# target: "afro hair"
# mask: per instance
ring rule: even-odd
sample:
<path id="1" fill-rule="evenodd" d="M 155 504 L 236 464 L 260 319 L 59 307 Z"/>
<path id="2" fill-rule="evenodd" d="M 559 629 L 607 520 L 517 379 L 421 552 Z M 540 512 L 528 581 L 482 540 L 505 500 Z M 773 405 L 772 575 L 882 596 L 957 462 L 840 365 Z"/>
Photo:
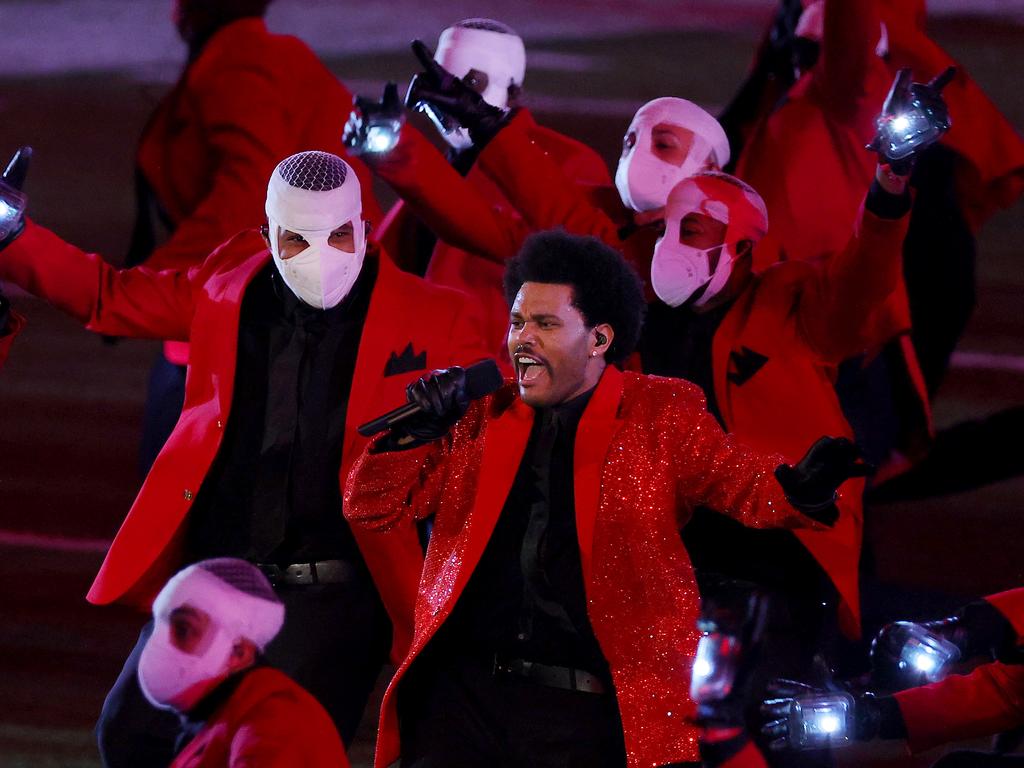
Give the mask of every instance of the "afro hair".
<path id="1" fill-rule="evenodd" d="M 573 235 L 559 229 L 534 234 L 527 238 L 520 250 L 507 264 L 504 275 L 504 287 L 507 303 L 511 306 L 522 285 L 527 282 L 571 285 L 573 292 L 573 304 L 590 328 L 607 322 L 614 330 L 613 342 L 606 355 L 608 362 L 617 363 L 626 359 L 633 351 L 638 341 L 646 308 L 641 282 L 633 269 L 618 252 L 594 237 Z"/>

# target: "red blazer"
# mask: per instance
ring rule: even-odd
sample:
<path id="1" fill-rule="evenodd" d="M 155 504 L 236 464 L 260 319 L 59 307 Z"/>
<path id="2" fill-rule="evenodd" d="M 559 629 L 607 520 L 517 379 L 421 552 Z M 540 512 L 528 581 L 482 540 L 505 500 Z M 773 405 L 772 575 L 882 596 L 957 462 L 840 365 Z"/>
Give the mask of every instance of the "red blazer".
<path id="1" fill-rule="evenodd" d="M 412 126 L 406 125 L 396 150 L 379 157 L 367 157 L 371 166 L 402 198 L 387 215 L 378 236 L 390 254 L 413 253 L 417 226 L 420 221 L 439 237 L 425 276 L 430 282 L 456 288 L 479 300 L 485 312 L 486 338 L 502 361 L 509 367 L 505 342 L 508 325 L 508 309 L 502 286 L 504 262 L 517 252 L 531 228 L 477 162 L 465 178 L 456 171 L 436 147 Z M 584 186 L 604 186 L 612 182 L 601 156 L 588 146 L 538 124 L 525 112 L 521 119 L 530 138 L 559 166 L 567 179 Z"/>
<path id="2" fill-rule="evenodd" d="M 908 219 L 884 220 L 862 209 L 840 250 L 828 260 L 779 264 L 759 274 L 731 309 L 714 336 L 712 355 L 716 397 L 727 429 L 760 450 L 780 452 L 790 461 L 798 459 L 813 440 L 824 434 L 853 436 L 834 391 L 835 365 L 872 345 L 874 339 L 866 328 L 872 309 L 881 306 L 901 281 L 902 245 Z M 616 196 L 617 215 L 614 220 L 567 185 L 556 166 L 534 149 L 515 119 L 481 153 L 479 162 L 500 183 L 534 228 L 546 228 L 561 220 L 568 231 L 594 235 L 622 251 L 634 265 L 650 262 L 656 232 L 642 227 L 623 239 L 619 226 L 626 215 Z M 841 520 L 832 530 L 797 534 L 833 580 L 842 598 L 841 615 L 844 630 L 851 636 L 859 635 L 859 604 L 857 572 L 862 530 L 861 480 L 851 480 L 841 506 Z M 745 349 L 769 358 L 748 380 L 737 380 L 735 355 L 745 356 Z"/>
<path id="3" fill-rule="evenodd" d="M 1009 207 L 1019 198 L 1024 188 L 1024 140 L 963 67 L 925 33 L 925 0 L 880 0 L 880 13 L 888 28 L 891 68 L 911 67 L 917 81 L 926 81 L 952 64 L 958 67 L 958 74 L 943 92 L 952 118 L 952 126 L 941 142 L 958 153 L 961 161 L 956 169 L 958 199 L 968 221 L 977 231 L 996 209 Z"/>
<path id="4" fill-rule="evenodd" d="M 9 316 L 7 327 L 0 337 L 0 367 L 2 367 L 7 358 L 15 337 L 25 325 L 25 318 L 11 309 Z"/>
<path id="5" fill-rule="evenodd" d="M 170 768 L 322 768 L 346 768 L 350 765 L 340 738 L 331 719 L 316 699 L 280 671 L 266 666 L 248 672 L 227 701 L 212 715 L 203 728 L 176 757 Z"/>
<path id="6" fill-rule="evenodd" d="M 613 676 L 630 766 L 648 766 L 697 759 L 697 728 L 691 720 L 696 711 L 688 696 L 690 669 L 698 638 L 695 622 L 699 612 L 697 588 L 680 532 L 694 506 L 705 504 L 753 527 L 792 527 L 817 525 L 788 506 L 772 473 L 782 457 L 754 454 L 722 433 L 696 387 L 683 381 L 625 373 L 607 368 L 579 424 L 574 459 L 576 522 L 589 618 Z M 384 696 L 375 765 L 384 768 L 400 755 L 394 695 L 405 672 L 450 614 L 484 551 L 512 484 L 530 432 L 534 411 L 517 398 L 511 383 L 494 395 L 473 405 L 448 438 L 414 450 L 375 454 L 365 452 L 353 469 L 346 490 L 345 511 L 378 584 L 390 579 L 415 533 L 415 520 L 434 515 L 434 524 L 416 602 L 416 632 L 412 647 Z"/>
<path id="7" fill-rule="evenodd" d="M 346 156 L 339 137 L 352 105 L 352 95 L 305 44 L 297 38 L 269 33 L 262 19 L 246 18 L 230 23 L 215 33 L 154 112 L 144 130 L 137 152 L 137 164 L 176 230 L 168 241 L 154 251 L 146 264 L 155 269 L 186 268 L 202 261 L 214 248 L 242 229 L 260 226 L 265 220 L 266 185 L 276 164 L 290 154 L 307 150 L 320 150 Z M 367 168 L 358 159 L 347 157 L 362 183 L 364 216 L 372 222 L 380 221 L 380 209 L 372 193 L 372 179 Z"/>
<path id="8" fill-rule="evenodd" d="M 944 743 L 990 735 L 1024 725 L 1024 664 L 1009 665 L 996 662 L 979 666 L 967 676 L 957 675 L 927 686 L 909 689 L 895 694 L 907 728 L 909 745 L 914 752 L 923 751 Z M 1024 587 L 989 596 L 985 598 L 1009 620 L 1017 634 L 1017 644 L 1024 643 Z"/>
<path id="9" fill-rule="evenodd" d="M 726 428 L 757 451 L 781 453 L 790 463 L 798 460 L 813 441 L 824 434 L 854 438 L 834 389 L 836 364 L 864 347 L 863 328 L 867 307 L 876 305 L 899 280 L 900 252 L 908 218 L 885 220 L 864 211 L 853 238 L 838 256 L 823 263 L 782 262 L 756 275 L 722 320 L 711 345 L 715 395 Z M 829 530 L 793 532 L 828 574 L 840 595 L 840 624 L 848 637 L 860 636 L 860 618 L 858 577 L 863 521 L 862 509 L 863 479 L 852 479 L 845 484 L 837 525 Z M 744 367 L 744 362 L 755 361 L 752 369 Z"/>
<path id="10" fill-rule="evenodd" d="M 954 675 L 936 683 L 895 693 L 906 726 L 909 746 L 913 752 L 924 751 L 940 744 L 992 735 L 1024 725 L 1024 665 L 1010 665 L 994 662 L 978 667 L 968 675 Z"/>
<path id="11" fill-rule="evenodd" d="M 992 595 L 984 598 L 1004 615 L 1013 627 L 1017 634 L 1017 645 L 1024 645 L 1024 588 L 1017 588 Z"/>
<path id="12" fill-rule="evenodd" d="M 118 336 L 192 340 L 182 415 L 148 475 L 89 592 L 88 599 L 98 605 L 122 600 L 145 607 L 181 561 L 179 541 L 192 502 L 217 453 L 232 403 L 241 302 L 249 281 L 271 258 L 256 230 L 243 231 L 220 247 L 204 262 L 188 271 L 156 272 L 145 267 L 117 271 L 95 254 L 86 254 L 30 221 L 23 233 L 0 258 L 0 279 L 9 280 L 63 309 L 94 331 Z M 431 368 L 470 363 L 486 355 L 475 305 L 453 290 L 431 285 L 396 268 L 372 243 L 367 258 L 378 258 L 380 267 L 364 326 L 346 415 L 344 445 L 338 483 L 342 484 L 365 442 L 355 427 L 405 401 L 405 385 Z M 397 649 L 407 639 L 411 615 L 394 617 Z M 397 362 L 400 373 L 388 375 L 385 370 Z"/>

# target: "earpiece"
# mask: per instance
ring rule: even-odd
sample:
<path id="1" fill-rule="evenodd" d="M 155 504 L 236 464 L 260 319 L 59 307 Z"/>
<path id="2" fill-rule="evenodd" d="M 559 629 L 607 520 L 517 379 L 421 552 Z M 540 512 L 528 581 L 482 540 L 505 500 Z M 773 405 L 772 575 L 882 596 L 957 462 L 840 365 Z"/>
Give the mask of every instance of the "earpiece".
<path id="1" fill-rule="evenodd" d="M 602 332 L 597 332 L 596 335 L 597 345 L 602 346 L 606 345 L 608 341 L 606 336 Z"/>

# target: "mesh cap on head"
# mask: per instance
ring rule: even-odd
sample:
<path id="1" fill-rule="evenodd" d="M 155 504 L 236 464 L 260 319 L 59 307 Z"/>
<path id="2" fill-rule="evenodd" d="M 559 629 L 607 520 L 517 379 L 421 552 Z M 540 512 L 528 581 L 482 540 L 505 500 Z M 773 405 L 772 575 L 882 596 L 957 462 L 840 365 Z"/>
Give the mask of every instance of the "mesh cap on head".
<path id="1" fill-rule="evenodd" d="M 235 558 L 225 557 L 199 561 L 196 566 L 212 574 L 236 590 L 260 599 L 276 602 L 280 602 L 266 576 L 254 565 L 246 561 Z"/>
<path id="2" fill-rule="evenodd" d="M 459 21 L 453 26 L 469 29 L 475 29 L 504 34 L 518 36 L 516 32 L 509 26 L 500 22 L 486 18 L 472 18 Z"/>
<path id="3" fill-rule="evenodd" d="M 156 621 L 166 621 L 175 608 L 187 604 L 208 614 L 212 622 L 219 626 L 232 638 L 246 638 L 262 650 L 276 636 L 284 621 L 285 607 L 271 587 L 267 579 L 256 566 L 243 560 L 232 558 L 217 558 L 198 562 L 183 569 L 169 580 L 154 601 L 153 614 Z"/>
<path id="4" fill-rule="evenodd" d="M 339 188 L 344 184 L 350 167 L 338 156 L 320 151 L 307 151 L 290 156 L 278 165 L 277 172 L 290 186 L 300 189 L 322 192 Z"/>
<path id="5" fill-rule="evenodd" d="M 280 162 L 272 174 L 268 184 L 266 212 L 271 224 L 299 233 L 328 231 L 351 221 L 361 241 L 362 231 L 360 224 L 362 210 L 361 189 L 358 176 L 342 158 L 330 153 L 318 151 L 305 151 L 288 157 Z"/>

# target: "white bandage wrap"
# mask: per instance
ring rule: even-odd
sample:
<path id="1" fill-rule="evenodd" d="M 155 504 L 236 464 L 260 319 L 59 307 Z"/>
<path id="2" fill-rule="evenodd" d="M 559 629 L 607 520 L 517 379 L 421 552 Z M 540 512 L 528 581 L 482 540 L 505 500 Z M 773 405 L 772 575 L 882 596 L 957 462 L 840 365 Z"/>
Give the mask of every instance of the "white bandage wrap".
<path id="1" fill-rule="evenodd" d="M 357 175 L 344 160 L 332 154 L 321 152 L 303 152 L 285 159 L 275 169 L 268 184 L 266 208 L 272 257 L 285 283 L 302 301 L 318 309 L 327 309 L 337 305 L 348 294 L 359 275 L 366 250 L 365 229 L 362 219 L 361 189 Z M 297 233 L 306 240 L 309 246 L 293 258 L 283 259 L 280 253 L 279 236 L 285 230 Z M 351 253 L 329 246 L 329 238 L 333 231 L 351 221 L 355 248 Z"/>
<path id="2" fill-rule="evenodd" d="M 719 172 L 705 172 L 684 180 L 673 189 L 668 198 L 665 213 L 665 233 L 656 243 L 651 269 L 652 288 L 661 300 L 673 307 L 680 306 L 706 284 L 706 289 L 692 304 L 698 308 L 706 305 L 724 288 L 731 274 L 736 257 L 736 245 L 745 239 L 755 244 L 767 233 L 768 219 L 765 204 L 756 191 L 734 177 Z M 727 226 L 722 245 L 702 250 L 680 242 L 681 221 L 690 213 L 701 213 Z M 709 253 L 720 246 L 721 250 L 715 269 L 711 270 Z"/>
<path id="3" fill-rule="evenodd" d="M 285 612 L 284 605 L 278 601 L 271 601 L 239 590 L 203 568 L 199 563 L 184 569 L 169 580 L 153 603 L 153 617 L 158 621 L 166 619 L 175 608 L 188 604 L 203 611 L 234 640 L 241 638 L 248 639 L 262 651 L 276 635 L 283 624 Z"/>
<path id="4" fill-rule="evenodd" d="M 634 211 L 648 211 L 663 207 L 670 191 L 678 182 L 704 169 L 710 159 L 712 167 L 722 168 L 730 159 L 729 143 L 724 130 L 715 118 L 699 106 L 687 100 L 673 97 L 662 97 L 649 102 L 638 110 L 625 134 L 635 133 L 635 143 L 623 152 L 616 171 L 615 182 L 623 203 Z M 654 155 L 653 140 L 653 128 L 662 124 L 677 126 L 693 133 L 693 141 L 683 162 L 677 166 Z"/>

